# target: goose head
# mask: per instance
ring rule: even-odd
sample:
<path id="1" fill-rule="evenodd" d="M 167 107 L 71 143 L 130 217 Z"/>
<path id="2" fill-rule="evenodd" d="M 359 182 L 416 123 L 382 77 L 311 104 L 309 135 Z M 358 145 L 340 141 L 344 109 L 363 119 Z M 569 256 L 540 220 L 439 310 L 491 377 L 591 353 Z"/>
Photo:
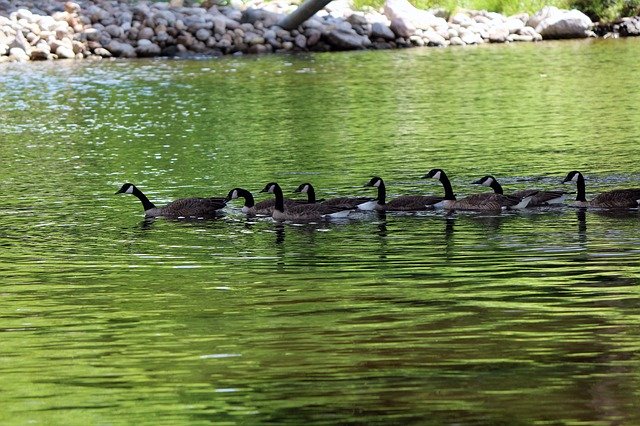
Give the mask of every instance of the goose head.
<path id="1" fill-rule="evenodd" d="M 384 184 L 382 179 L 379 177 L 376 176 L 372 177 L 368 183 L 363 186 L 367 187 L 379 187 L 383 185 Z"/>
<path id="2" fill-rule="evenodd" d="M 563 183 L 572 182 L 577 182 L 582 176 L 582 174 L 578 171 L 570 171 L 567 175 L 565 179 L 564 178 Z"/>
<path id="3" fill-rule="evenodd" d="M 271 183 L 266 184 L 264 188 L 259 192 L 261 193 L 274 193 L 280 188 L 278 184 L 274 182 L 269 182 Z"/>
<path id="4" fill-rule="evenodd" d="M 493 176 L 489 175 L 487 175 L 472 183 L 475 184 L 486 186 L 491 186 L 496 180 Z"/>
<path id="5" fill-rule="evenodd" d="M 225 202 L 227 202 L 231 200 L 236 199 L 240 197 L 240 192 L 241 188 L 235 188 L 231 190 L 230 190 L 226 198 L 225 197 Z"/>
<path id="6" fill-rule="evenodd" d="M 441 179 L 441 177 L 446 176 L 443 170 L 441 169 L 433 169 L 423 176 L 422 177 L 422 178 L 426 178 Z"/>
<path id="7" fill-rule="evenodd" d="M 308 193 L 312 187 L 310 183 L 302 183 L 304 184 L 300 184 L 294 191 L 296 193 Z"/>
<path id="8" fill-rule="evenodd" d="M 115 194 L 125 193 L 126 194 L 133 194 L 134 190 L 136 189 L 135 185 L 134 185 L 130 183 L 126 183 L 122 185 L 122 186 Z"/>

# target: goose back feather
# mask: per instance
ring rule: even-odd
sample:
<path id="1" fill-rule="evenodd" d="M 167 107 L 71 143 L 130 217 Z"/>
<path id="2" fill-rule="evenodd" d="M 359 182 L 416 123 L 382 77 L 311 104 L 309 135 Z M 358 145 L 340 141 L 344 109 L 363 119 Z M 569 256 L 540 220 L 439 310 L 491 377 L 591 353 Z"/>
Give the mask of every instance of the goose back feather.
<path id="1" fill-rule="evenodd" d="M 275 202 L 272 215 L 273 219 L 281 221 L 289 220 L 292 221 L 309 221 L 314 220 L 329 219 L 333 217 L 346 217 L 349 211 L 337 206 L 324 205 L 320 203 L 304 204 L 299 203 L 288 205 L 284 202 L 284 198 L 282 190 L 278 183 L 274 182 L 270 182 L 259 192 L 266 192 L 274 194 L 275 198 Z"/>
<path id="2" fill-rule="evenodd" d="M 377 198 L 373 200 L 359 204 L 358 208 L 365 210 L 390 211 L 421 211 L 433 209 L 435 204 L 443 201 L 443 197 L 433 196 L 411 195 L 400 196 L 386 202 L 386 187 L 384 182 L 379 176 L 373 176 L 370 180 L 364 187 L 377 187 Z"/>
<path id="3" fill-rule="evenodd" d="M 125 183 L 115 194 L 125 193 L 134 195 L 142 202 L 144 211 L 146 217 L 192 218 L 209 218 L 217 216 L 221 213 L 218 211 L 226 206 L 226 200 L 223 198 L 212 197 L 208 198 L 187 198 L 175 200 L 164 206 L 160 207 L 155 206 L 136 186 L 130 183 Z"/>
<path id="4" fill-rule="evenodd" d="M 526 207 L 546 206 L 556 204 L 563 204 L 565 197 L 565 192 L 558 190 L 544 191 L 533 189 L 526 189 L 513 192 L 510 195 L 519 199 L 530 197 L 532 198 Z M 495 194 L 503 194 L 503 188 L 494 176 L 487 175 L 472 183 L 491 187 L 494 191 Z"/>
<path id="5" fill-rule="evenodd" d="M 447 209 L 456 210 L 500 211 L 506 209 L 520 209 L 525 207 L 531 201 L 531 196 L 520 198 L 513 196 L 506 196 L 502 194 L 491 193 L 485 194 L 476 194 L 458 200 L 454 193 L 450 182 L 445 172 L 441 169 L 432 169 L 422 178 L 431 178 L 438 179 L 441 183 L 445 191 L 444 201 L 437 206 Z"/>
<path id="6" fill-rule="evenodd" d="M 570 171 L 562 183 L 572 182 L 576 182 L 577 193 L 575 205 L 579 207 L 593 207 L 610 209 L 629 208 L 637 208 L 640 204 L 640 188 L 618 189 L 603 192 L 597 195 L 590 201 L 586 201 L 586 186 L 584 176 L 578 171 Z"/>

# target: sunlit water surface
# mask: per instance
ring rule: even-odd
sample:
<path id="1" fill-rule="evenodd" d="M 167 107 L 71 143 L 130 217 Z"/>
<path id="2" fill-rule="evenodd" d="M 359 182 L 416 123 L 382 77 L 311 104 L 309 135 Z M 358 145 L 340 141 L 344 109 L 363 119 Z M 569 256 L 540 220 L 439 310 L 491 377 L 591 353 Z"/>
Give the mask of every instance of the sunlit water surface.
<path id="1" fill-rule="evenodd" d="M 442 192 L 437 182 L 419 179 L 431 167 L 446 169 L 459 196 L 485 190 L 469 184 L 488 172 L 500 178 L 506 189 L 556 188 L 570 169 L 586 173 L 588 193 L 640 184 L 637 141 L 640 135 L 640 40 L 617 40 L 289 56 L 272 56 L 183 61 L 64 62 L 2 65 L 0 76 L 1 127 L 0 218 L 0 424 L 640 424 L 640 241 L 638 212 L 582 212 L 569 207 L 497 215 L 425 213 L 372 215 L 334 223 L 274 224 L 271 220 L 243 218 L 236 202 L 223 218 L 211 221 L 144 221 L 140 203 L 134 197 L 113 194 L 125 180 L 134 182 L 158 204 L 185 196 L 222 195 L 237 185 L 257 193 L 268 181 L 278 181 L 288 194 L 302 181 L 313 182 L 320 196 L 373 194 L 362 186 L 375 174 L 386 179 L 389 195 Z"/>

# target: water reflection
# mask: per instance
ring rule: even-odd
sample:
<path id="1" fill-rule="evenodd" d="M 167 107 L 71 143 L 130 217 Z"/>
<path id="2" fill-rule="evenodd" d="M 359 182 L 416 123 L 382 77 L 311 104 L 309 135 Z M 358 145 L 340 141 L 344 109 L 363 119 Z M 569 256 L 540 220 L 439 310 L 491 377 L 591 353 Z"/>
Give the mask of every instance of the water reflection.
<path id="1" fill-rule="evenodd" d="M 491 169 L 517 189 L 535 181 L 538 187 L 554 188 L 568 170 L 592 168 L 594 193 L 614 185 L 631 186 L 638 176 L 635 141 L 598 136 L 640 134 L 633 107 L 620 112 L 619 93 L 624 92 L 629 105 L 637 105 L 639 40 L 603 47 L 603 43 L 555 43 L 532 46 L 485 46 L 480 49 L 421 50 L 194 61 L 152 61 L 10 65 L 0 76 L 3 123 L 8 123 L 0 153 L 3 159 L 1 204 L 0 250 L 3 401 L 0 423 L 120 422 L 125 411 L 129 422 L 192 423 L 486 424 L 503 423 L 640 423 L 637 403 L 640 339 L 638 330 L 640 258 L 637 211 L 617 212 L 563 208 L 487 214 L 430 211 L 413 214 L 372 214 L 344 222 L 307 224 L 277 223 L 268 218 L 248 218 L 234 210 L 212 221 L 141 220 L 140 213 L 104 194 L 106 188 L 129 179 L 159 190 L 150 195 L 159 200 L 227 192 L 228 188 L 278 180 L 291 189 L 309 179 L 331 196 L 356 195 L 364 176 L 384 175 L 398 194 L 424 193 L 424 182 L 411 178 L 427 164 L 444 164 L 456 178 L 454 187 L 473 192 L 467 183 Z M 585 97 L 578 107 L 566 93 L 573 88 Z M 312 66 L 314 73 L 295 72 Z M 602 164 L 602 151 L 612 161 Z"/>

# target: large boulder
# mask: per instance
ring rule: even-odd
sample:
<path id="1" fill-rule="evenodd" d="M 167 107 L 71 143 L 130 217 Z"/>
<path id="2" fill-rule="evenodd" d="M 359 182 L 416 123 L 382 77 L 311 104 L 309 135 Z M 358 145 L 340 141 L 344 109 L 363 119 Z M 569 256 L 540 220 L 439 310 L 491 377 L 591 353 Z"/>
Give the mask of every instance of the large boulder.
<path id="1" fill-rule="evenodd" d="M 359 35 L 354 30 L 348 31 L 345 28 L 333 27 L 324 33 L 324 36 L 330 44 L 342 50 L 349 50 L 364 49 L 370 46 L 371 42 L 368 37 Z"/>
<path id="2" fill-rule="evenodd" d="M 384 7 L 384 12 L 386 16 L 392 23 L 391 28 L 395 31 L 400 28 L 403 34 L 396 32 L 399 36 L 406 37 L 408 33 L 402 30 L 414 28 L 424 30 L 435 29 L 447 27 L 447 21 L 440 17 L 435 16 L 432 12 L 425 10 L 417 9 L 406 0 L 386 0 Z"/>
<path id="3" fill-rule="evenodd" d="M 526 25 L 532 27 L 545 39 L 574 38 L 584 38 L 592 35 L 591 29 L 594 25 L 590 18 L 583 13 L 575 9 L 571 10 L 564 10 L 551 6 L 546 6 L 530 18 Z"/>

